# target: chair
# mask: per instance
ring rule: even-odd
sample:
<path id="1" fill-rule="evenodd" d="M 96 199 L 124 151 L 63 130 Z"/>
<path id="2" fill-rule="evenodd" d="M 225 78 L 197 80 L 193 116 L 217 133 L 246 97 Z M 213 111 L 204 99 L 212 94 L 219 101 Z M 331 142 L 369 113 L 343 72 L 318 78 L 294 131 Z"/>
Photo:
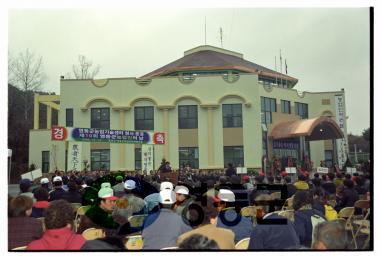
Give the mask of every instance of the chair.
<path id="1" fill-rule="evenodd" d="M 102 238 L 105 237 L 105 232 L 101 229 L 93 228 L 89 228 L 82 232 L 82 236 L 87 240 L 94 240 L 98 238 Z"/>
<path id="2" fill-rule="evenodd" d="M 71 203 L 74 213 L 77 213 L 78 208 L 79 208 L 83 205 L 80 203 Z"/>
<path id="3" fill-rule="evenodd" d="M 126 236 L 127 240 L 125 244 L 126 249 L 131 250 L 141 250 L 143 247 L 143 237 L 140 235 L 136 235 L 132 236 Z"/>
<path id="4" fill-rule="evenodd" d="M 362 214 L 356 215 L 353 216 L 354 221 L 355 220 L 359 219 L 363 219 L 364 215 L 363 214 L 370 206 L 370 202 L 367 200 L 359 200 L 354 203 L 354 208 L 356 209 L 360 209 Z"/>
<path id="5" fill-rule="evenodd" d="M 285 217 L 290 220 L 294 222 L 294 210 L 284 210 L 286 211 L 281 211 L 277 214 L 279 215 Z"/>
<path id="6" fill-rule="evenodd" d="M 144 214 L 142 215 L 135 215 L 131 216 L 128 218 L 128 222 L 129 222 L 131 227 L 142 227 L 145 219 L 148 215 Z"/>
<path id="7" fill-rule="evenodd" d="M 293 197 L 291 197 L 287 199 L 286 200 L 281 210 L 283 211 L 291 209 L 293 209 Z"/>
<path id="8" fill-rule="evenodd" d="M 85 206 L 82 206 L 77 209 L 76 214 L 74 221 L 74 231 L 77 232 L 80 224 L 80 220 L 81 216 L 85 215 L 86 211 L 92 207 L 89 205 Z"/>
<path id="9" fill-rule="evenodd" d="M 272 200 L 280 200 L 281 198 L 281 192 L 274 192 L 270 194 Z"/>
<path id="10" fill-rule="evenodd" d="M 342 209 L 341 209 L 338 214 L 338 218 L 341 219 L 345 219 L 346 221 L 344 225 L 345 225 L 346 230 L 350 230 L 353 238 L 354 239 L 355 249 L 357 248 L 357 244 L 354 235 L 352 223 L 352 219 L 355 209 L 354 207 L 346 207 Z"/>
<path id="11" fill-rule="evenodd" d="M 237 243 L 236 242 L 235 249 L 240 250 L 247 250 L 249 245 L 250 239 L 251 238 L 245 238 L 241 240 Z"/>
<path id="12" fill-rule="evenodd" d="M 14 251 L 25 251 L 27 247 L 28 246 L 20 246 L 22 247 L 17 247 L 10 250 Z"/>
<path id="13" fill-rule="evenodd" d="M 368 244 L 370 237 L 370 220 L 368 220 L 368 218 L 370 214 L 370 210 L 368 207 L 367 212 L 363 220 L 355 220 L 353 221 L 353 225 L 359 226 L 358 227 L 353 239 L 355 243 L 355 241 L 360 232 L 361 233 L 368 236 L 364 244 L 363 249 L 365 249 Z"/>
<path id="14" fill-rule="evenodd" d="M 257 207 L 253 206 L 245 206 L 247 207 L 243 207 L 240 212 L 241 216 L 247 217 L 251 217 L 252 223 L 255 224 L 256 222 L 256 217 Z"/>
<path id="15" fill-rule="evenodd" d="M 172 246 L 174 247 L 168 247 L 162 248 L 159 250 L 177 250 L 180 248 L 176 246 Z"/>

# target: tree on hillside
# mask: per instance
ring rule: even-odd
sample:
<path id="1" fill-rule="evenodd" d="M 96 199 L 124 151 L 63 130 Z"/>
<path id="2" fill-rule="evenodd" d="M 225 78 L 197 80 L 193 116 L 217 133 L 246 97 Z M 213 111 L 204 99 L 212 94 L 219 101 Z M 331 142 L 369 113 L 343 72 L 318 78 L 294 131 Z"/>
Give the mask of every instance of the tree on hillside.
<path id="1" fill-rule="evenodd" d="M 17 57 L 13 57 L 9 53 L 8 64 L 8 82 L 23 91 L 24 117 L 25 122 L 28 118 L 28 102 L 30 101 L 29 92 L 36 91 L 41 89 L 42 85 L 46 79 L 46 76 L 43 70 L 43 61 L 41 56 L 37 56 L 26 48 L 25 52 L 20 52 Z"/>
<path id="2" fill-rule="evenodd" d="M 72 70 L 76 79 L 92 79 L 98 74 L 100 70 L 100 66 L 98 65 L 94 67 L 91 66 L 93 66 L 93 62 L 85 57 L 84 55 L 79 55 L 78 58 L 79 65 L 74 65 L 72 66 Z"/>
<path id="3" fill-rule="evenodd" d="M 370 128 L 366 128 L 368 129 L 365 129 L 362 133 L 363 138 L 367 141 L 370 141 Z"/>

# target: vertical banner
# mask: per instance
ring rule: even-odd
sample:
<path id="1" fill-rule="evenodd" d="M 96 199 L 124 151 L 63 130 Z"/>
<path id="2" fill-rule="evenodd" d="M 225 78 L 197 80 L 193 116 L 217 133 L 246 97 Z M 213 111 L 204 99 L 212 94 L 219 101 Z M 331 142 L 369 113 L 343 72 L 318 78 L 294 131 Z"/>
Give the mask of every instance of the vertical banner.
<path id="1" fill-rule="evenodd" d="M 81 155 L 82 149 L 82 143 L 80 142 L 71 142 L 71 140 L 68 144 L 68 149 L 67 168 L 68 170 L 77 171 L 81 171 L 82 169 L 82 159 Z"/>
<path id="2" fill-rule="evenodd" d="M 340 128 L 344 134 L 345 136 L 345 106 L 344 99 L 343 95 L 335 95 L 336 118 L 336 121 Z M 347 151 L 346 150 L 347 145 L 345 137 L 340 139 L 336 139 L 336 148 L 339 168 L 342 169 L 346 160 L 347 156 L 346 155 Z"/>
<path id="3" fill-rule="evenodd" d="M 149 175 L 151 170 L 154 170 L 153 166 L 154 162 L 154 150 L 153 145 L 149 145 L 143 144 L 142 147 L 141 152 L 142 156 L 141 161 L 142 159 L 142 171 L 146 171 Z"/>

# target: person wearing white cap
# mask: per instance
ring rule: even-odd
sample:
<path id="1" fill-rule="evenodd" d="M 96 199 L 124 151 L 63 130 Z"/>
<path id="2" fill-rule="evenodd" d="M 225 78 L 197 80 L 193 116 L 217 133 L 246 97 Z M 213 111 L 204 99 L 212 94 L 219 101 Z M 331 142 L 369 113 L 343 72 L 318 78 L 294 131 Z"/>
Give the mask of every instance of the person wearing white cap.
<path id="1" fill-rule="evenodd" d="M 173 190 L 173 186 L 174 187 L 172 183 L 167 181 L 165 181 L 161 183 L 160 187 L 160 191 L 165 190 Z"/>
<path id="2" fill-rule="evenodd" d="M 126 180 L 124 184 L 124 189 L 125 193 L 124 194 L 120 199 L 120 203 L 128 203 L 126 207 L 125 204 L 117 204 L 113 212 L 113 215 L 118 215 L 128 219 L 130 216 L 135 215 L 143 214 L 144 213 L 145 201 L 141 198 L 135 194 L 136 186 L 136 182 L 133 180 Z"/>
<path id="3" fill-rule="evenodd" d="M 85 214 L 81 219 L 79 231 L 81 233 L 88 228 L 94 227 L 97 228 L 101 228 L 105 230 L 106 235 L 111 235 L 116 234 L 116 230 L 119 228 L 120 224 L 115 221 L 112 215 L 112 212 L 115 206 L 115 203 L 118 197 L 114 196 L 113 189 L 108 185 L 106 185 L 110 183 L 103 183 L 100 190 L 98 192 L 98 204 L 93 205 Z"/>
<path id="4" fill-rule="evenodd" d="M 236 208 L 235 194 L 231 190 L 225 189 L 220 189 L 216 198 L 214 196 L 214 200 L 217 204 L 219 213 L 217 221 L 217 227 L 225 228 L 230 229 L 235 233 L 235 243 L 239 242 L 242 238 L 250 237 L 253 227 L 252 221 L 248 217 L 244 217 L 240 215 L 240 210 Z"/>
<path id="5" fill-rule="evenodd" d="M 45 188 L 45 189 L 49 190 L 49 179 L 45 177 L 46 178 L 42 178 L 40 181 L 41 187 Z"/>
<path id="6" fill-rule="evenodd" d="M 54 188 L 53 190 L 49 192 L 49 201 L 51 201 L 63 199 L 65 198 L 66 192 L 62 187 L 63 185 L 63 181 L 61 176 L 56 176 L 53 178 L 53 182 Z"/>
<path id="7" fill-rule="evenodd" d="M 189 189 L 185 186 L 179 185 L 175 187 L 174 191 L 176 195 L 176 201 L 173 207 L 177 214 L 182 215 L 186 215 L 186 214 L 188 207 L 193 201 L 189 196 Z"/>
<path id="8" fill-rule="evenodd" d="M 160 192 L 160 209 L 159 211 L 149 215 L 145 220 L 142 235 L 144 239 L 144 244 L 143 249 L 153 249 L 158 250 L 167 247 L 176 246 L 176 241 L 179 235 L 191 230 L 191 227 L 184 222 L 181 216 L 177 214 L 171 209 L 176 200 L 175 192 L 171 190 L 165 189 Z"/>

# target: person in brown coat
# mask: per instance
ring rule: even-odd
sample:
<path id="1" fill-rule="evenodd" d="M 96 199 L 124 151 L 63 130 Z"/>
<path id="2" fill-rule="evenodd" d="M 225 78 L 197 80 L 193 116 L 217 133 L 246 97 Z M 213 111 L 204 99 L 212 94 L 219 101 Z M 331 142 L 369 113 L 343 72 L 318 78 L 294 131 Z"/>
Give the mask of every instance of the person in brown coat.
<path id="1" fill-rule="evenodd" d="M 185 240 L 191 236 L 195 234 L 199 234 L 205 236 L 211 240 L 215 241 L 220 249 L 235 249 L 235 245 L 234 241 L 235 235 L 232 230 L 216 227 L 218 213 L 217 209 L 213 205 L 213 197 L 207 197 L 207 205 L 203 206 L 199 203 L 196 204 L 198 207 L 194 208 L 195 204 L 189 206 L 190 217 L 190 221 L 193 221 L 202 217 L 203 215 L 203 220 L 198 221 L 201 223 L 198 227 L 179 236 L 177 240 L 177 245 L 179 245 Z"/>

